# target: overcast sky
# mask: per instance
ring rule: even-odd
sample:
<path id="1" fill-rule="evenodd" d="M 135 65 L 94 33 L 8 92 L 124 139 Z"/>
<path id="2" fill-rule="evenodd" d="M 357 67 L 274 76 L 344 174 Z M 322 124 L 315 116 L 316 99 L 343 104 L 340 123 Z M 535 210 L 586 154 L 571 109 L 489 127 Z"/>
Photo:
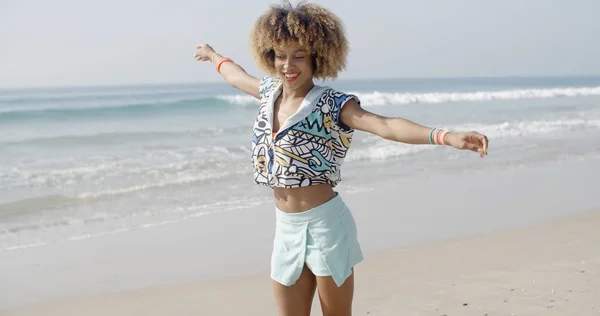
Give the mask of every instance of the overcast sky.
<path id="1" fill-rule="evenodd" d="M 255 20 L 273 1 L 251 0 L 219 1 L 193 0 L 42 0 L 0 0 L 0 87 L 196 82 L 220 80 L 212 64 L 196 62 L 192 57 L 196 43 L 207 42 L 224 55 L 231 57 L 254 75 L 262 75 L 252 61 L 248 47 L 249 30 Z M 600 75 L 600 0 L 420 0 L 404 1 L 378 0 L 358 1 L 351 5 L 349 0 L 321 0 L 316 2 L 331 9 L 344 20 L 351 46 L 348 69 L 340 78 L 490 76 Z"/>

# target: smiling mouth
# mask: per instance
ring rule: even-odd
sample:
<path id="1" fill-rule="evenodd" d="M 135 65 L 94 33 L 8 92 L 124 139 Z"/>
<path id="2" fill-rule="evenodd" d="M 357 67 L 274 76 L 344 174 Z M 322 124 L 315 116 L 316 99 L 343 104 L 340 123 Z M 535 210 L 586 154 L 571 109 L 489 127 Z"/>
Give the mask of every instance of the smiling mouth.
<path id="1" fill-rule="evenodd" d="M 291 82 L 295 81 L 299 75 L 299 73 L 284 73 L 284 77 L 286 81 Z"/>

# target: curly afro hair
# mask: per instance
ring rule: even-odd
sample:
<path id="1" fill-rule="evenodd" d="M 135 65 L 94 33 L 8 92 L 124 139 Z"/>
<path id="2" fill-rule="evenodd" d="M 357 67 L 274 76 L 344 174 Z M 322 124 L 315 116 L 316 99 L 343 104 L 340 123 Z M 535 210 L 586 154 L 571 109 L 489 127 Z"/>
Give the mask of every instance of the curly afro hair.
<path id="1" fill-rule="evenodd" d="M 330 11 L 318 5 L 302 3 L 295 8 L 287 1 L 280 5 L 273 5 L 261 16 L 257 20 L 252 29 L 250 39 L 252 54 L 259 67 L 271 75 L 275 74 L 274 59 L 274 48 L 291 43 L 297 43 L 301 46 L 307 48 L 311 54 L 314 68 L 313 78 L 325 80 L 337 78 L 338 73 L 346 69 L 346 63 L 349 47 L 342 21 Z"/>

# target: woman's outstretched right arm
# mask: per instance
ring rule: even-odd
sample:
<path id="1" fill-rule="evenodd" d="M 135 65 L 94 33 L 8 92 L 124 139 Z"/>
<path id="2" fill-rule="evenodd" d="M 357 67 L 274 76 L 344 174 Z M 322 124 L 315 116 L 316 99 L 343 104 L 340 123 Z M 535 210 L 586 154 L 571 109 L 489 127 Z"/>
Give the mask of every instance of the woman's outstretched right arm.
<path id="1" fill-rule="evenodd" d="M 250 75 L 240 66 L 234 62 L 228 61 L 221 64 L 220 69 L 220 73 L 226 82 L 230 84 L 231 86 L 251 95 L 258 99 L 260 99 L 259 91 L 260 79 Z M 194 56 L 195 59 L 201 61 L 210 61 L 216 64 L 224 57 L 216 52 L 209 44 L 199 44 L 196 46 L 197 50 Z"/>

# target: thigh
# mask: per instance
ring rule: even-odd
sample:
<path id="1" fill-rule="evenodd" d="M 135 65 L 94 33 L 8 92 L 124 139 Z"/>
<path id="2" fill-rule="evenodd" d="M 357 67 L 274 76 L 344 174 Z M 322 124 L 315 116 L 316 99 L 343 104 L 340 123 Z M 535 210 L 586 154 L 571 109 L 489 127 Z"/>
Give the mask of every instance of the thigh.
<path id="1" fill-rule="evenodd" d="M 354 270 L 352 267 L 352 273 L 339 288 L 331 276 L 317 276 L 317 285 L 322 312 L 324 316 L 352 316 L 352 305 L 354 290 Z"/>
<path id="2" fill-rule="evenodd" d="M 314 275 L 305 264 L 302 272 L 296 283 L 290 286 L 285 286 L 273 280 L 273 289 L 277 306 L 280 316 L 309 316 L 316 287 L 316 281 Z"/>

